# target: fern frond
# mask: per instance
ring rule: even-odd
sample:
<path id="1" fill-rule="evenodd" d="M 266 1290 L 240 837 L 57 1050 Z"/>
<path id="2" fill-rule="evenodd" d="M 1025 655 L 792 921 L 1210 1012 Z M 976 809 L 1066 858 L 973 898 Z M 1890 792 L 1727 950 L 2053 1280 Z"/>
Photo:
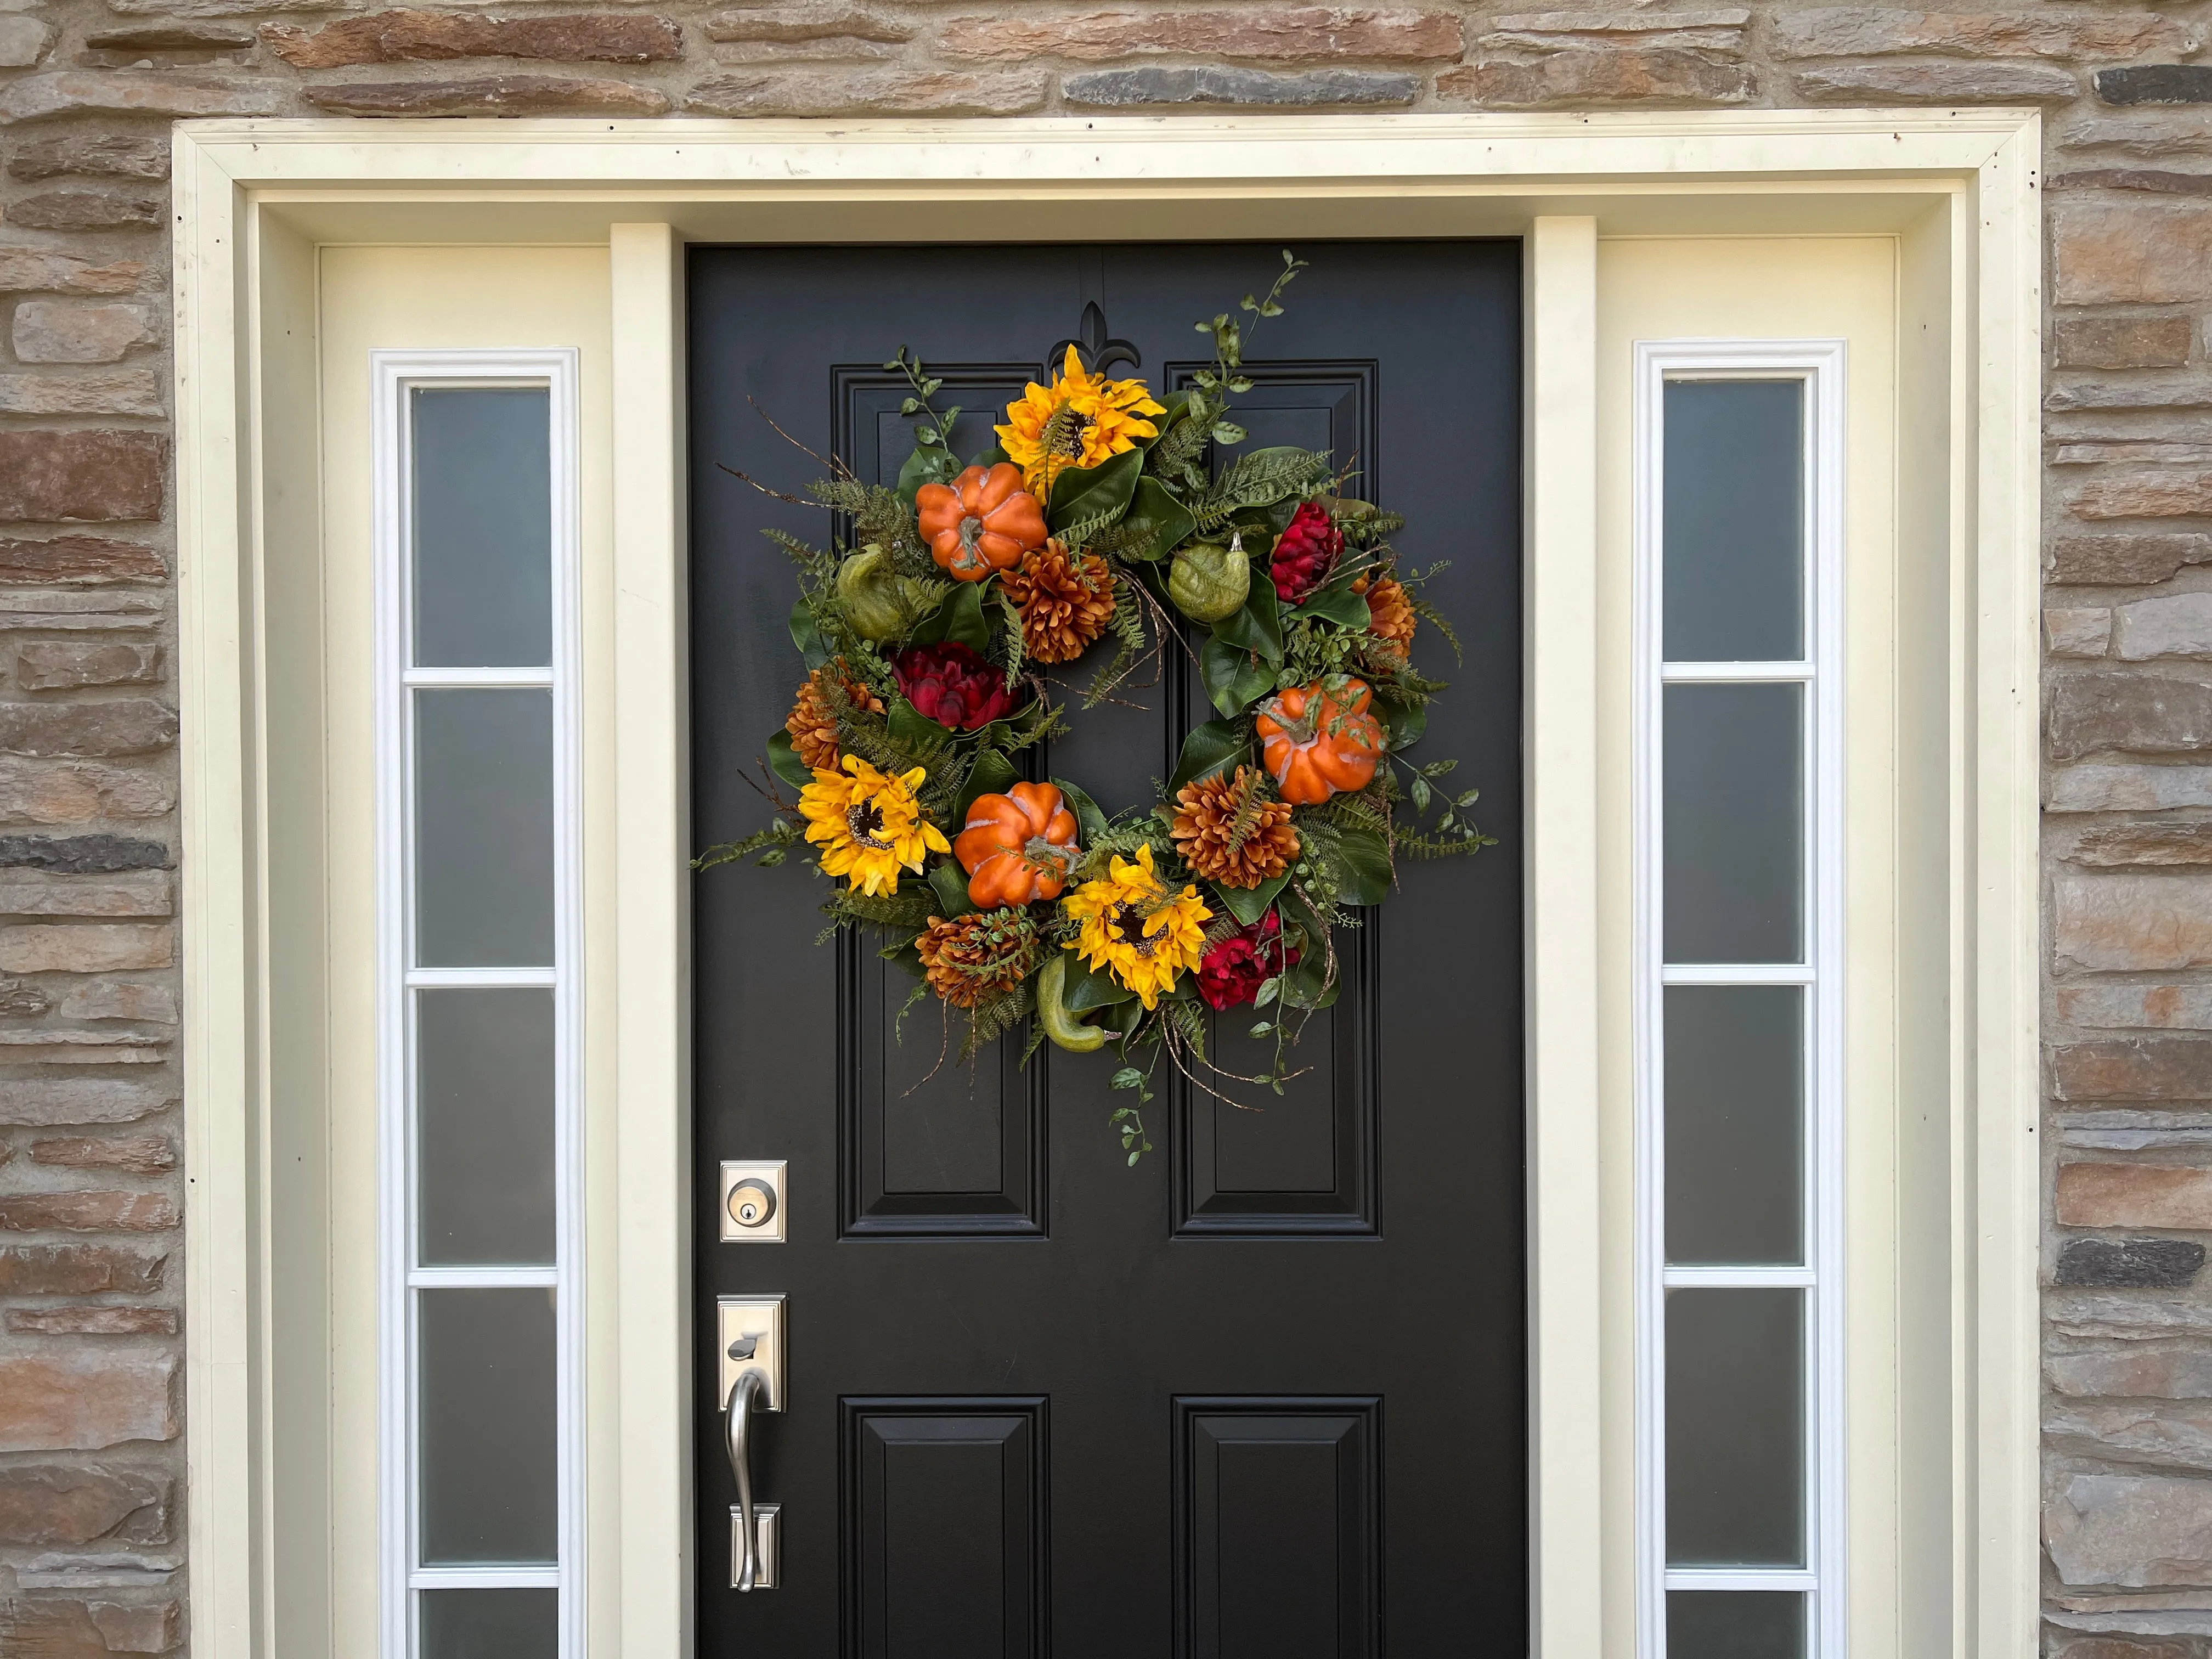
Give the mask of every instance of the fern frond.
<path id="1" fill-rule="evenodd" d="M 1122 684 L 1152 648 L 1146 629 L 1144 605 L 1129 577 L 1118 575 L 1115 585 L 1116 605 L 1108 625 L 1117 644 L 1115 656 L 1094 678 L 1084 695 L 1083 705 L 1086 709 L 1097 707 Z"/>
<path id="2" fill-rule="evenodd" d="M 1123 511 L 1118 508 L 1078 520 L 1056 532 L 1056 538 L 1072 555 L 1089 546 L 1093 538 L 1116 526 Z"/>
<path id="3" fill-rule="evenodd" d="M 1455 660 L 1463 663 L 1464 656 L 1460 640 L 1449 620 L 1431 604 L 1416 593 L 1408 592 L 1407 597 L 1411 607 L 1418 617 L 1430 623 L 1447 641 L 1454 651 Z"/>
<path id="4" fill-rule="evenodd" d="M 761 532 L 785 551 L 801 569 L 819 581 L 833 574 L 836 561 L 834 554 L 816 548 L 779 527 L 767 526 Z"/>
<path id="5" fill-rule="evenodd" d="M 970 1060 L 990 1042 L 1019 1025 L 1031 1010 L 1031 987 L 1025 980 L 1012 990 L 981 1002 L 971 1012 L 969 1029 L 961 1050 L 962 1060 Z"/>
<path id="6" fill-rule="evenodd" d="M 1287 453 L 1257 452 L 1237 458 L 1190 507 L 1200 530 L 1217 527 L 1243 509 L 1271 505 L 1330 476 L 1328 455 L 1320 452 L 1294 451 Z"/>
<path id="7" fill-rule="evenodd" d="M 1260 812 L 1267 798 L 1262 791 L 1268 777 L 1264 769 L 1255 768 L 1247 772 L 1237 792 L 1236 811 L 1231 823 L 1225 850 L 1226 855 L 1233 857 L 1241 852 L 1258 827 Z"/>
<path id="8" fill-rule="evenodd" d="M 1025 639 L 1022 611 L 1004 590 L 994 584 L 994 591 L 1002 611 L 1005 623 L 1006 659 L 1003 671 L 1006 680 L 1010 686 L 1018 679 L 1025 657 Z"/>
<path id="9" fill-rule="evenodd" d="M 1170 426 L 1156 441 L 1146 458 L 1146 471 L 1161 477 L 1182 478 L 1190 472 L 1203 454 L 1212 424 L 1212 419 L 1198 419 L 1195 402 L 1192 411 Z"/>
<path id="10" fill-rule="evenodd" d="M 1199 1061 L 1206 1061 L 1206 1020 L 1195 1006 L 1176 996 L 1164 1000 L 1161 1006 L 1170 1028 L 1176 1037 L 1187 1045 Z"/>
<path id="11" fill-rule="evenodd" d="M 892 893 L 877 897 L 849 888 L 841 888 L 822 908 L 823 914 L 837 920 L 840 924 L 851 923 L 911 934 L 919 933 L 942 905 L 927 882 L 902 882 Z"/>

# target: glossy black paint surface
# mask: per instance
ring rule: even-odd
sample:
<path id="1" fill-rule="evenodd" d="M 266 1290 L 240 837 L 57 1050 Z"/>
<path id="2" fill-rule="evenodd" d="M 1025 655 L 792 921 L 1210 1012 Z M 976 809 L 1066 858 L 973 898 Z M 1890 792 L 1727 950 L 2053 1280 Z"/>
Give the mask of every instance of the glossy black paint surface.
<path id="1" fill-rule="evenodd" d="M 889 1032 L 911 982 L 855 943 L 817 947 L 818 884 L 798 868 L 714 870 L 696 889 L 699 1650 L 705 1656 L 1292 1659 L 1526 1650 L 1520 838 L 1520 246 L 1508 241 L 1302 246 L 1313 264 L 1252 341 L 1251 441 L 1330 447 L 1367 470 L 1353 488 L 1407 515 L 1399 544 L 1413 564 L 1450 563 L 1427 591 L 1458 628 L 1465 663 L 1425 623 L 1417 659 L 1451 685 L 1416 757 L 1455 756 L 1498 846 L 1473 858 L 1402 866 L 1401 890 L 1366 928 L 1339 938 L 1352 967 L 1345 999 L 1306 1036 L 1310 1073 L 1248 1112 L 1165 1087 L 1146 1114 L 1157 1152 L 1131 1170 L 1107 1127 L 1114 1057 L 1041 1051 L 1025 1074 L 995 1050 L 964 1067 L 932 1000 Z M 772 431 L 754 403 L 802 443 L 887 479 L 908 453 L 896 382 L 878 367 L 902 343 L 945 377 L 967 454 L 1093 299 L 1156 387 L 1176 386 L 1211 349 L 1192 325 L 1273 280 L 1273 245 L 698 249 L 690 264 L 695 835 L 701 847 L 758 826 L 767 809 L 744 781 L 803 672 L 783 625 L 794 595 L 789 563 L 758 532 L 772 523 L 819 543 L 829 517 L 761 495 L 720 465 L 793 493 L 823 469 Z M 726 1589 L 730 1502 L 710 1346 L 717 1293 L 787 1292 L 792 1374 L 788 1410 L 762 1426 L 755 1491 L 782 1504 L 781 1588 L 742 1597 Z M 1047 763 L 1116 810 L 1148 798 L 1204 700 L 1180 665 L 1126 706 L 1091 710 Z M 738 1247 L 715 1242 L 715 1164 L 722 1158 L 790 1159 L 787 1244 Z M 1218 1020 L 1223 1064 L 1237 1070 L 1249 1010 Z"/>

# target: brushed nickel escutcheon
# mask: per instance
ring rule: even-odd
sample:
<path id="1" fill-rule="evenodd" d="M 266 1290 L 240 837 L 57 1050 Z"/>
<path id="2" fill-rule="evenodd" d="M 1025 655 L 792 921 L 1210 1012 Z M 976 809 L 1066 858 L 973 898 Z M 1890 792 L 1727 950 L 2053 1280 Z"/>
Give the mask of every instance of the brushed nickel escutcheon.
<path id="1" fill-rule="evenodd" d="M 739 1498 L 733 1515 L 731 1587 L 741 1594 L 775 1585 L 772 1551 L 776 1524 L 760 1518 L 763 1505 L 755 1503 L 750 1471 L 750 1442 L 757 1414 L 781 1410 L 785 1391 L 785 1297 L 780 1295 L 718 1297 L 718 1376 L 723 1403 L 726 1449 Z"/>
<path id="2" fill-rule="evenodd" d="M 718 1360 L 717 1399 L 726 1409 L 737 1380 L 748 1370 L 763 1372 L 763 1390 L 755 1409 L 779 1413 L 783 1407 L 785 1395 L 785 1296 L 778 1293 L 761 1296 L 727 1296 L 718 1298 L 717 1357 Z"/>
<path id="3" fill-rule="evenodd" d="M 755 1504 L 755 1570 L 750 1589 L 756 1590 L 778 1589 L 780 1581 L 780 1503 L 762 1502 Z M 744 1554 L 742 1516 L 739 1505 L 731 1505 L 731 1589 L 739 1589 Z"/>
<path id="4" fill-rule="evenodd" d="M 784 1243 L 787 1161 L 727 1161 L 720 1164 L 720 1240 L 727 1243 Z"/>

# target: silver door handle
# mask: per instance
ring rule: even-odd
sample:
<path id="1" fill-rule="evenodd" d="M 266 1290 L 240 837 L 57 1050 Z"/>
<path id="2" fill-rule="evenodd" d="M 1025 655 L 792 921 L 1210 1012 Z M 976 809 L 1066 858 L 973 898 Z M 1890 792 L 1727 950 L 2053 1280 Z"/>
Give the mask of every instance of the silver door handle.
<path id="1" fill-rule="evenodd" d="M 726 1444 L 738 1494 L 743 1555 L 732 1586 L 742 1594 L 753 1590 L 760 1570 L 756 1515 L 749 1466 L 749 1437 L 755 1404 L 764 1389 L 766 1379 L 758 1369 L 747 1369 L 736 1380 L 726 1405 Z"/>

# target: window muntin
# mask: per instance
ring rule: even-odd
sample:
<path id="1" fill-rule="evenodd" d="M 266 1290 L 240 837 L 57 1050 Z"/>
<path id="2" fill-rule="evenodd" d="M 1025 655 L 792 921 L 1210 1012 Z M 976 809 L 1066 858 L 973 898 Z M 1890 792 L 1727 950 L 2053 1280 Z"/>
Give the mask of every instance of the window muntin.
<path id="1" fill-rule="evenodd" d="M 1753 1651 L 1778 1659 L 1842 1654 L 1840 1165 L 1840 489 L 1843 349 L 1839 343 L 1642 343 L 1637 347 L 1637 1074 L 1640 1626 L 1644 1659 Z"/>
<path id="2" fill-rule="evenodd" d="M 454 1659 L 484 1651 L 554 1659 L 581 1653 L 580 1020 L 575 585 L 577 531 L 574 352 L 374 353 L 377 455 L 381 1190 L 383 1222 L 384 1653 L 390 1659 Z"/>

